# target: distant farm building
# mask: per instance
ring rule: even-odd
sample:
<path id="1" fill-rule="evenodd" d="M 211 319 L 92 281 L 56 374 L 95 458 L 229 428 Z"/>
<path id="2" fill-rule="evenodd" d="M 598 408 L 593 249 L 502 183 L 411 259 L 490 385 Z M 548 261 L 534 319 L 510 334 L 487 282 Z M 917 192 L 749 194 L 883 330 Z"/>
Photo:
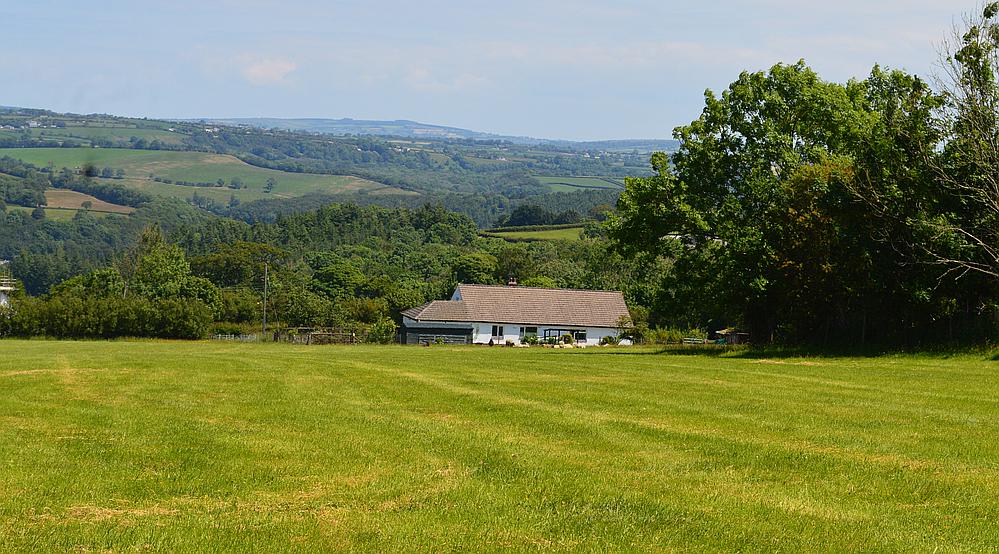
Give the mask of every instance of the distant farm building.
<path id="1" fill-rule="evenodd" d="M 5 307 L 9 305 L 9 295 L 15 291 L 15 282 L 10 273 L 8 261 L 2 260 L 4 261 L 0 261 L 0 307 Z"/>
<path id="2" fill-rule="evenodd" d="M 577 344 L 598 345 L 604 337 L 618 337 L 621 323 L 629 321 L 629 313 L 621 292 L 461 284 L 457 287 L 451 299 L 446 301 L 435 301 L 403 312 L 402 342 L 409 344 L 423 344 L 437 342 L 464 344 L 503 344 L 509 342 L 520 344 L 530 341 L 532 336 L 542 341 L 552 338 L 561 339 L 566 335 L 571 335 Z"/>

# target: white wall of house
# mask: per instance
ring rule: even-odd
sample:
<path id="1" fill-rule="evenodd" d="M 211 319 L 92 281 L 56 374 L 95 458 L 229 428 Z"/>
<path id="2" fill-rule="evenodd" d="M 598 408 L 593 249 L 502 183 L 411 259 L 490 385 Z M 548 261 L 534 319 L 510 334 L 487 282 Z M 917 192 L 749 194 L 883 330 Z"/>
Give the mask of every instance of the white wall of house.
<path id="1" fill-rule="evenodd" d="M 545 336 L 545 331 L 558 331 L 558 337 L 568 331 L 579 332 L 586 332 L 586 342 L 580 341 L 581 344 L 592 345 L 598 345 L 605 336 L 612 336 L 616 337 L 619 333 L 617 328 L 587 327 L 557 326 L 542 326 L 488 323 L 474 323 L 473 328 L 473 344 L 488 344 L 491 339 L 496 343 L 502 343 L 509 341 L 516 343 L 521 343 L 521 328 L 530 329 L 536 328 L 538 337 L 543 340 Z"/>
<path id="2" fill-rule="evenodd" d="M 417 321 L 404 316 L 403 321 L 404 326 L 409 329 L 430 328 L 446 328 L 463 329 L 472 328 L 472 343 L 477 344 L 488 344 L 491 340 L 496 344 L 502 344 L 508 341 L 518 344 L 522 343 L 521 328 L 525 328 L 525 333 L 536 328 L 539 339 L 543 340 L 545 336 L 545 331 L 551 331 L 550 336 L 559 336 L 569 331 L 586 333 L 586 340 L 578 342 L 589 346 L 598 345 L 603 338 L 609 336 L 616 337 L 619 333 L 618 328 L 559 326 L 540 326 L 503 323 L 463 322 L 445 322 Z"/>

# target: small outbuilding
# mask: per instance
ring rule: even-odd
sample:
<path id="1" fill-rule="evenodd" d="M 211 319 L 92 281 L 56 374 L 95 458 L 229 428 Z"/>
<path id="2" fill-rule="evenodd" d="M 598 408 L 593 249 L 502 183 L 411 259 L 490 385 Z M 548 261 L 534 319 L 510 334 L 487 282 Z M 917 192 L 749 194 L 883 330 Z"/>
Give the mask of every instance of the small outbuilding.
<path id="1" fill-rule="evenodd" d="M 464 344 L 504 344 L 510 342 L 517 344 L 528 342 L 532 336 L 542 341 L 552 338 L 559 339 L 570 334 L 577 344 L 597 345 L 606 337 L 618 337 L 622 324 L 627 325 L 630 320 L 628 310 L 621 292 L 464 284 L 460 284 L 450 300 L 432 302 L 403 312 L 402 342 L 408 344 L 423 344 L 437 342 Z"/>

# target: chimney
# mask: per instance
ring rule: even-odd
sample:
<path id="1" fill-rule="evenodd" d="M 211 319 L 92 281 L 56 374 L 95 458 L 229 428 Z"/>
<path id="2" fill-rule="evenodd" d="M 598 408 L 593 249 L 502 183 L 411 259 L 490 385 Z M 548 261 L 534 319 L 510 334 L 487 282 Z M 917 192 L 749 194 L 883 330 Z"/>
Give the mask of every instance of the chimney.
<path id="1" fill-rule="evenodd" d="M 517 280 L 516 278 L 511 276 L 508 280 L 507 286 L 511 287 L 515 287 L 518 286 Z"/>

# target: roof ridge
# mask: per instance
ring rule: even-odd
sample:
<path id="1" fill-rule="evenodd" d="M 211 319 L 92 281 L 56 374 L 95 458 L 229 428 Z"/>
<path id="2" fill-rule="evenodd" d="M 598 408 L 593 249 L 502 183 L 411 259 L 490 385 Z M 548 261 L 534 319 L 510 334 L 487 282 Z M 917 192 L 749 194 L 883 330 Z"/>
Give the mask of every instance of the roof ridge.
<path id="1" fill-rule="evenodd" d="M 614 293 L 623 294 L 622 291 L 609 289 L 593 289 L 571 288 L 532 287 L 519 285 L 514 286 L 497 284 L 462 283 L 457 285 L 457 287 L 471 287 L 490 288 L 516 290 L 518 289 L 535 290 L 563 291 L 574 292 L 585 292 Z"/>

